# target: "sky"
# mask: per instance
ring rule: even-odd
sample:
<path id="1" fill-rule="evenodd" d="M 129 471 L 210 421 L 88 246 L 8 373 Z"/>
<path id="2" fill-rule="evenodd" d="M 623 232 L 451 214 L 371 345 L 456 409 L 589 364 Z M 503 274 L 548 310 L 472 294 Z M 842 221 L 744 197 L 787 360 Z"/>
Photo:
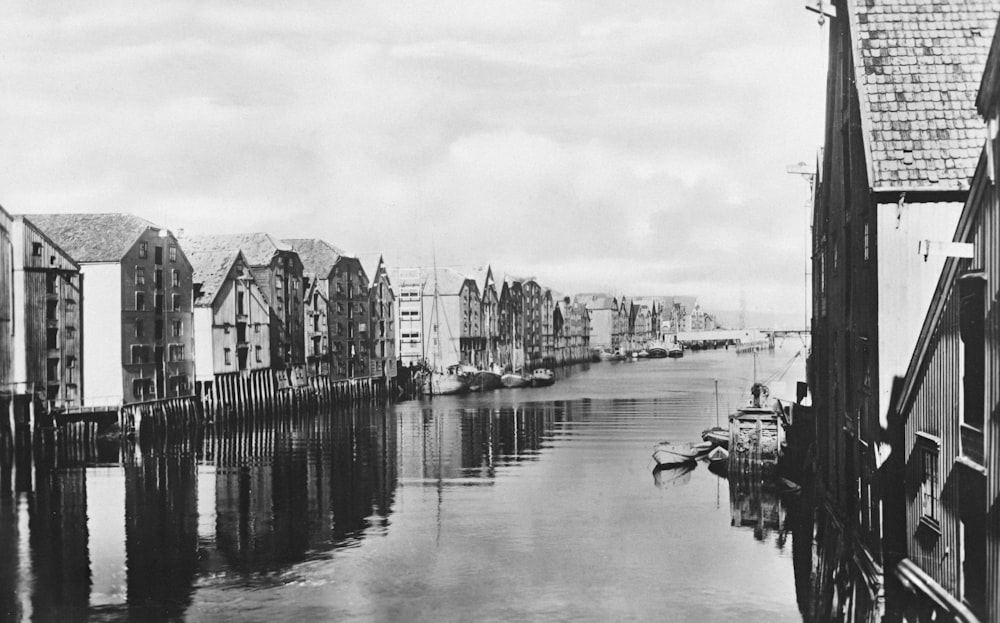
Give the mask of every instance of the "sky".
<path id="1" fill-rule="evenodd" d="M 564 294 L 599 291 L 628 295 L 692 295 L 709 311 L 738 308 L 803 318 L 809 184 L 785 168 L 800 161 L 813 163 L 823 132 L 827 32 L 801 1 L 771 0 L 750 3 L 733 0 L 598 2 L 594 1 L 476 0 L 359 3 L 294 0 L 277 3 L 166 0 L 162 2 L 8 3 L 0 27 L 0 168 L 0 202 L 10 213 L 131 212 L 176 231 L 195 234 L 265 231 L 284 238 L 320 237 L 360 257 L 370 273 L 381 254 L 390 267 L 449 266 L 469 270 L 491 264 L 498 275 L 536 276 L 542 284 Z"/>

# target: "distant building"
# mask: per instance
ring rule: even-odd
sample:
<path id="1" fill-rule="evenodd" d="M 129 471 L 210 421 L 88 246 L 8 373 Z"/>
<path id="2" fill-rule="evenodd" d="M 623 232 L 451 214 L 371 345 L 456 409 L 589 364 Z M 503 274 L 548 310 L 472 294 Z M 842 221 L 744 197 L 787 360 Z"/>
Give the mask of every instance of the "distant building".
<path id="1" fill-rule="evenodd" d="M 248 262 L 240 250 L 217 249 L 213 251 L 188 251 L 187 256 L 193 266 L 194 300 L 194 328 L 197 381 L 201 395 L 207 393 L 220 376 L 245 374 L 249 372 L 271 369 L 270 307 L 255 281 Z M 182 325 L 174 325 L 169 328 L 172 335 L 185 330 Z"/>
<path id="2" fill-rule="evenodd" d="M 64 251 L 23 216 L 14 216 L 11 222 L 13 270 L 13 362 L 11 380 L 14 395 L 37 400 L 46 406 L 49 413 L 81 406 L 82 378 L 82 342 L 81 315 L 83 296 L 79 265 Z"/>
<path id="3" fill-rule="evenodd" d="M 342 250 L 320 239 L 287 239 L 282 242 L 289 245 L 298 254 L 303 266 L 304 349 L 307 373 L 311 377 L 330 376 L 332 360 L 330 325 L 336 326 L 331 311 L 330 288 L 330 276 L 334 266 L 343 254 Z"/>
<path id="4" fill-rule="evenodd" d="M 130 214 L 106 213 L 102 214 L 51 214 L 30 216 L 30 222 L 78 263 L 87 294 L 81 329 L 86 338 L 83 342 L 83 403 L 88 406 L 108 407 L 148 400 L 192 395 L 194 378 L 192 292 L 192 268 L 172 232 Z M 179 335 L 174 335 L 174 326 L 180 326 Z"/>
<path id="5" fill-rule="evenodd" d="M 491 267 L 487 267 L 480 292 L 481 308 L 481 321 L 484 341 L 483 366 L 489 366 L 500 361 L 499 352 L 500 335 L 499 322 L 499 296 Z"/>
<path id="6" fill-rule="evenodd" d="M 609 295 L 601 293 L 577 294 L 573 302 L 585 305 L 590 315 L 590 345 L 595 348 L 609 350 L 616 346 L 613 342 L 613 335 L 615 331 L 615 320 L 618 310 L 617 301 Z"/>
<path id="7" fill-rule="evenodd" d="M 427 356 L 423 330 L 423 316 L 425 312 L 423 305 L 423 292 L 426 278 L 420 269 L 401 269 L 396 271 L 394 280 L 397 304 L 396 348 L 401 364 L 405 366 L 415 365 L 425 360 Z"/>
<path id="8" fill-rule="evenodd" d="M 542 288 L 534 278 L 522 280 L 524 327 L 524 347 L 527 367 L 532 368 L 542 363 L 542 342 L 543 338 L 542 323 Z"/>
<path id="9" fill-rule="evenodd" d="M 333 266 L 329 279 L 329 290 L 330 310 L 329 317 L 331 353 L 331 375 L 332 379 L 361 378 L 371 375 L 369 352 L 369 279 L 360 262 L 356 257 L 341 255 Z"/>
<path id="10" fill-rule="evenodd" d="M 303 269 L 301 259 L 290 245 L 265 233 L 255 233 L 184 237 L 180 243 L 193 252 L 231 252 L 242 251 L 257 285 L 267 301 L 270 309 L 271 366 L 273 370 L 290 374 L 288 382 L 297 385 L 305 383 L 303 288 Z"/>
<path id="11" fill-rule="evenodd" d="M 369 293 L 370 313 L 370 353 L 371 363 L 369 367 L 372 375 L 391 379 L 395 377 L 397 365 L 395 327 L 396 316 L 395 299 L 390 279 L 381 256 L 372 280 Z"/>
<path id="12" fill-rule="evenodd" d="M 524 368 L 525 364 L 524 337 L 524 300 L 521 282 L 511 279 L 505 278 L 501 287 L 499 299 L 499 315 L 498 322 L 500 335 L 499 348 L 500 364 L 506 368 L 516 370 Z"/>

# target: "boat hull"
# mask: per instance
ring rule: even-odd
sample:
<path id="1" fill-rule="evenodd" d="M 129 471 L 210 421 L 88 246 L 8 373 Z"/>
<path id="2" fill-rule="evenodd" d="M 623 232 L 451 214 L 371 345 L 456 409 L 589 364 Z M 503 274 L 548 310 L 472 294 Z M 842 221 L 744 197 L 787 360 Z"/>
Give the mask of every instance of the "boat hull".
<path id="1" fill-rule="evenodd" d="M 492 391 L 503 387 L 503 384 L 501 375 L 490 371 L 476 371 L 470 375 L 470 379 L 469 390 L 473 392 Z"/>
<path id="2" fill-rule="evenodd" d="M 507 388 L 517 388 L 526 387 L 531 385 L 531 380 L 529 377 L 525 377 L 519 374 L 511 373 L 503 375 L 501 379 L 503 386 Z"/>
<path id="3" fill-rule="evenodd" d="M 462 379 L 454 375 L 448 375 L 435 373 L 430 375 L 422 381 L 420 387 L 422 395 L 450 395 L 466 393 L 469 389 L 468 383 Z"/>
<path id="4" fill-rule="evenodd" d="M 668 354 L 666 349 L 658 347 L 649 348 L 648 355 L 649 358 L 667 358 Z"/>

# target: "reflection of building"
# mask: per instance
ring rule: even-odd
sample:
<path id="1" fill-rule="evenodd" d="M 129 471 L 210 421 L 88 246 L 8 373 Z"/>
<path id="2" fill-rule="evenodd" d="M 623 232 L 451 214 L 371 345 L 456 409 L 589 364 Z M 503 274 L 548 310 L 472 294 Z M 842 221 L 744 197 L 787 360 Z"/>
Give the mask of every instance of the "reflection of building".
<path id="1" fill-rule="evenodd" d="M 754 538 L 758 540 L 766 540 L 772 531 L 779 531 L 779 546 L 784 542 L 784 527 L 785 509 L 772 483 L 766 487 L 758 475 L 751 475 L 730 471 L 729 484 L 731 520 L 734 527 L 747 527 L 753 530 Z"/>
<path id="2" fill-rule="evenodd" d="M 83 342 L 83 368 L 81 376 L 84 405 L 103 407 L 148 400 L 192 395 L 194 376 L 192 293 L 192 268 L 173 234 L 133 215 L 132 214 L 62 214 L 32 215 L 29 220 L 79 264 L 86 294 L 81 333 L 87 337 Z M 176 336 L 173 327 L 183 327 Z"/>

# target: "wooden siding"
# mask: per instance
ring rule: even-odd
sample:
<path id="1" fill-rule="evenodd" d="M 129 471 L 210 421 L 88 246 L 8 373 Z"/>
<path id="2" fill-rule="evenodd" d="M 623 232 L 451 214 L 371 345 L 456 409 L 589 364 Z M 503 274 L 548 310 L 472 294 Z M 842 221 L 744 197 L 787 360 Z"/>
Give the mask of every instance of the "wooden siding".
<path id="1" fill-rule="evenodd" d="M 14 297 L 13 293 L 12 238 L 12 230 L 13 222 L 9 214 L 0 207 L 0 390 L 9 391 L 9 384 L 11 379 L 13 350 L 12 346 L 13 314 Z"/>
<path id="2" fill-rule="evenodd" d="M 229 273 L 220 286 L 212 306 L 212 352 L 213 370 L 216 375 L 247 370 L 257 370 L 271 367 L 270 336 L 270 309 L 240 255 L 231 268 Z M 245 365 L 242 369 L 239 364 L 239 351 L 242 346 L 247 352 Z M 244 305 L 243 314 L 238 313 L 238 294 L 243 294 Z M 260 348 L 261 362 L 257 361 L 257 348 Z M 226 361 L 226 350 L 229 350 L 229 362 Z M 240 342 L 241 332 L 244 339 Z"/>
<path id="3" fill-rule="evenodd" d="M 80 405 L 82 384 L 82 338 L 81 315 L 82 293 L 79 268 L 67 254 L 49 240 L 36 228 L 19 216 L 13 231 L 17 237 L 14 242 L 14 270 L 20 274 L 15 280 L 18 284 L 16 318 L 20 318 L 22 326 L 15 328 L 15 338 L 19 343 L 13 348 L 19 360 L 14 365 L 20 390 L 29 393 L 34 392 L 48 403 L 48 407 L 59 409 Z"/>
<path id="4" fill-rule="evenodd" d="M 158 398 L 169 398 L 193 395 L 195 375 L 194 363 L 193 288 L 193 270 L 176 239 L 167 231 L 150 228 L 141 235 L 121 260 L 121 357 L 123 404 Z M 172 327 L 175 320 L 183 323 L 183 336 L 172 336 Z M 145 309 L 137 309 L 137 293 L 142 293 Z M 183 349 L 183 356 L 172 362 L 171 352 Z M 133 346 L 141 353 L 139 361 L 133 362 Z M 172 270 L 178 270 L 179 282 L 173 283 Z M 137 280 L 137 268 L 142 268 L 142 284 Z M 137 321 L 142 323 L 142 336 L 137 335 Z M 94 318 L 89 322 L 107 322 L 104 318 Z M 137 381 L 146 388 L 137 390 Z M 158 285 L 157 271 L 162 271 Z M 175 295 L 178 309 L 174 309 Z"/>
<path id="5" fill-rule="evenodd" d="M 396 376 L 395 325 L 395 298 L 384 270 L 379 270 L 370 289 L 370 304 L 371 308 L 370 329 L 371 340 L 370 355 L 371 360 L 370 369 L 373 375 L 383 375 L 391 379 Z"/>
<path id="6" fill-rule="evenodd" d="M 358 259 L 342 256 L 333 267 L 328 280 L 330 305 L 328 317 L 331 358 L 330 376 L 334 379 L 355 378 L 368 376 L 370 363 L 367 350 L 368 339 L 369 307 L 369 286 L 368 279 Z"/>

